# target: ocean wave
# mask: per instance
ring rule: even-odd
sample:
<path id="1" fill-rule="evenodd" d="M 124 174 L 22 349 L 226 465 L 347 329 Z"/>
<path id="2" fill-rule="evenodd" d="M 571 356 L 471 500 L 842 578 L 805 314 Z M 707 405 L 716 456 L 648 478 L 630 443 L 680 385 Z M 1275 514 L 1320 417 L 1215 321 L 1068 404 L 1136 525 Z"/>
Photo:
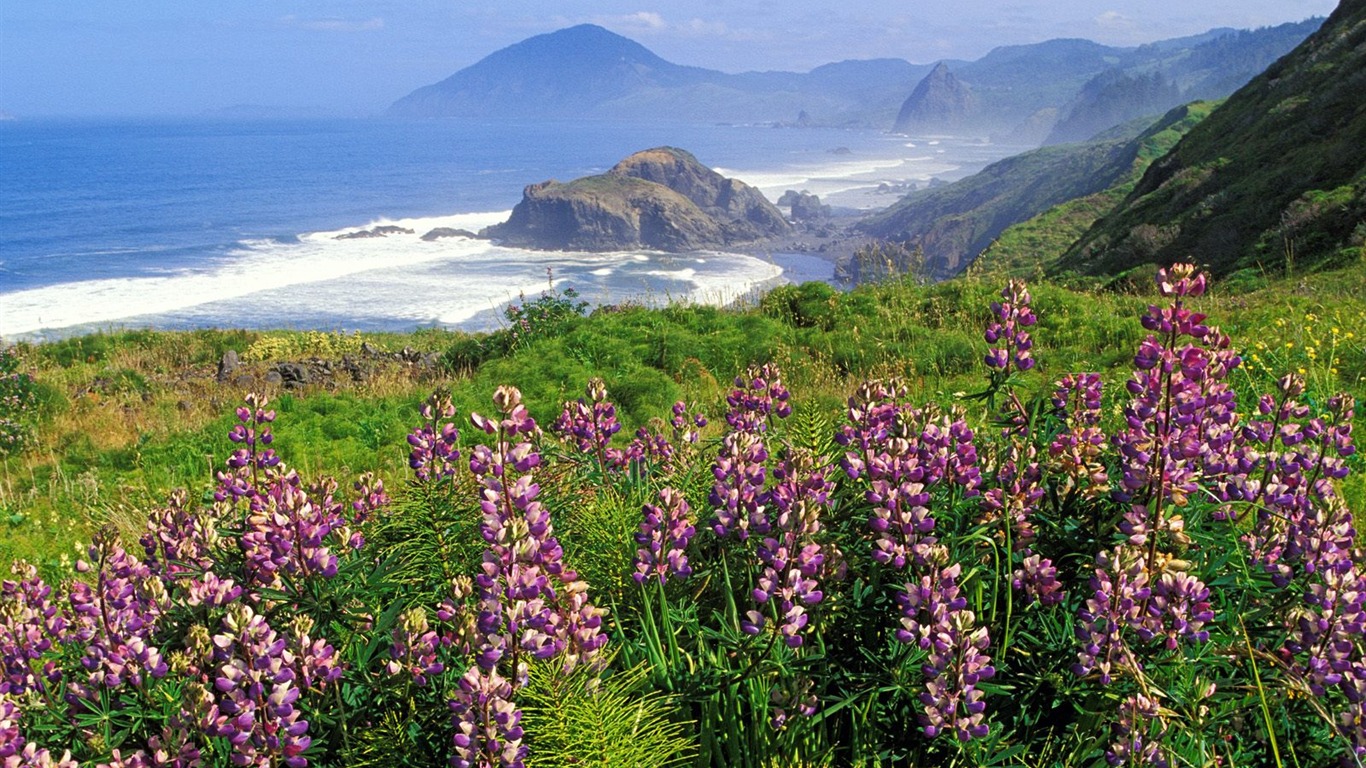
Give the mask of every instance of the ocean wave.
<path id="1" fill-rule="evenodd" d="M 362 226 L 301 234 L 296 238 L 243 240 L 211 268 L 177 270 L 160 275 L 79 281 L 0 294 L 0 336 L 61 336 L 61 330 L 109 326 L 194 327 L 208 325 L 240 327 L 333 327 L 397 329 L 430 323 L 474 329 L 495 326 L 500 308 L 551 287 L 571 285 L 593 304 L 632 299 L 654 303 L 665 286 L 664 300 L 725 304 L 782 274 L 779 267 L 746 255 L 710 252 L 694 257 L 648 252 L 601 253 L 532 251 L 503 247 L 489 241 L 455 237 L 423 242 L 421 235 L 439 226 L 474 230 L 506 218 L 507 211 L 420 218 L 378 218 Z M 411 230 L 380 237 L 337 239 L 344 235 L 385 225 Z"/>

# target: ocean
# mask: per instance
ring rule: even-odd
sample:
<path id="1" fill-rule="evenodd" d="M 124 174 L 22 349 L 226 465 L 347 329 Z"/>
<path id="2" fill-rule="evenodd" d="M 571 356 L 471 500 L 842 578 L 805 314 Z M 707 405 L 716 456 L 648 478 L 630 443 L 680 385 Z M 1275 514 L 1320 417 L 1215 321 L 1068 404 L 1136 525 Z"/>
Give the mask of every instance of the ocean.
<path id="1" fill-rule="evenodd" d="M 781 253 L 766 257 L 717 252 L 691 254 L 535 252 L 463 238 L 422 241 L 421 234 L 440 226 L 475 230 L 505 219 L 526 184 L 602 172 L 633 151 L 664 145 L 682 147 L 721 172 L 755 185 L 774 201 L 786 189 L 810 190 L 834 205 L 874 209 L 896 201 L 895 185 L 959 177 L 1021 149 L 950 137 L 907 138 L 868 130 L 587 122 L 512 123 L 367 119 L 237 121 L 205 118 L 170 120 L 52 120 L 0 122 L 0 338 L 41 340 L 122 327 L 187 328 L 209 327 L 403 331 L 432 325 L 473 330 L 495 327 L 505 304 L 548 289 L 572 287 L 593 304 L 676 301 L 726 303 L 779 282 L 829 279 L 833 265 L 811 255 Z M 415 231 L 383 238 L 336 239 L 340 235 L 388 223 Z"/>

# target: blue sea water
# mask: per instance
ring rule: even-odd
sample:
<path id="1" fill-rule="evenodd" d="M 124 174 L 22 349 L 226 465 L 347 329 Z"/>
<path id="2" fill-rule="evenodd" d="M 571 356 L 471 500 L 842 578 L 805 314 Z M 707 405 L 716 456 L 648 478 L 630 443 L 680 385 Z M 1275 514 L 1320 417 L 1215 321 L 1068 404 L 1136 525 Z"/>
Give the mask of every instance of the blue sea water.
<path id="1" fill-rule="evenodd" d="M 428 324 L 475 328 L 496 324 L 497 309 L 522 294 L 570 284 L 593 302 L 680 300 L 720 303 L 785 278 L 821 279 L 831 266 L 812 257 L 778 254 L 768 258 L 722 253 L 675 255 L 642 252 L 607 254 L 530 252 L 459 237 L 424 243 L 419 236 L 437 225 L 477 229 L 504 219 L 527 183 L 599 173 L 633 151 L 666 144 L 688 149 L 704 163 L 758 186 L 774 200 L 786 188 L 808 189 L 837 204 L 873 208 L 895 200 L 877 186 L 959 176 L 1019 149 L 945 137 L 921 140 L 866 131 L 735 126 L 582 122 L 503 123 L 372 119 L 244 121 L 194 120 L 0 122 L 0 336 L 42 338 L 114 326 L 302 328 L 404 330 Z M 415 234 L 340 241 L 335 236 L 379 223 L 399 223 Z"/>

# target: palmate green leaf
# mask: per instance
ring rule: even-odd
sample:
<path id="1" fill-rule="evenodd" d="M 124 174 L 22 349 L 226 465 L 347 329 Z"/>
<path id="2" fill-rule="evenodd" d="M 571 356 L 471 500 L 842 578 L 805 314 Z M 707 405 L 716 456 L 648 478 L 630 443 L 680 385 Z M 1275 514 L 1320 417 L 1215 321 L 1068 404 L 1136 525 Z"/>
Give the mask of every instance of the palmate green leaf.
<path id="1" fill-rule="evenodd" d="M 527 767 L 560 768 L 573 765 L 633 768 L 664 768 L 689 764 L 698 750 L 690 734 L 695 730 L 692 724 L 682 720 L 671 698 L 645 689 L 647 670 L 644 664 L 605 676 L 583 666 L 566 676 L 560 676 L 557 664 L 544 664 L 533 666 L 526 686 L 519 693 L 528 750 Z"/>

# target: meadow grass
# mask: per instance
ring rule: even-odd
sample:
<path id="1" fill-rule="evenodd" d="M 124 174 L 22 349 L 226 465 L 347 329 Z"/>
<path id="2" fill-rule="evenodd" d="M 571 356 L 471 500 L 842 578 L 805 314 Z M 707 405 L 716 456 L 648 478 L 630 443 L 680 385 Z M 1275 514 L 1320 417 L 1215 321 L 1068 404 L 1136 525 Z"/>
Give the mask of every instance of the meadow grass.
<path id="1" fill-rule="evenodd" d="M 1339 752 L 1344 734 L 1302 699 L 1304 680 L 1266 651 L 1283 646 L 1282 600 L 1267 574 L 1249 567 L 1239 528 L 1218 524 L 1210 498 L 1172 499 L 1189 537 L 1164 534 L 1145 567 L 1200 574 L 1213 591 L 1213 614 L 1195 582 L 1191 620 L 1217 631 L 1175 653 L 1147 648 L 1144 663 L 1113 687 L 1095 674 L 1071 675 L 1079 632 L 1100 632 L 1086 597 L 1102 585 L 1112 544 L 1115 501 L 1058 476 L 1039 499 L 1033 534 L 984 500 L 1015 505 L 1018 451 L 1048 451 L 1061 417 L 1048 398 L 1064 372 L 1096 372 L 1105 384 L 1095 418 L 1111 456 L 1108 483 L 1132 472 L 1132 388 L 1161 391 L 1134 374 L 1135 353 L 1164 300 L 1154 295 L 1086 292 L 1045 284 L 1031 287 L 1033 366 L 986 363 L 983 329 L 1016 311 L 992 303 L 1024 292 L 988 277 L 924 286 L 908 280 L 839 292 L 821 283 L 777 288 L 747 307 L 587 308 L 558 293 L 525 302 L 491 335 L 424 332 L 392 335 L 227 331 L 110 333 L 21 349 L 39 392 L 32 442 L 0 465 L 0 557 L 29 560 L 72 595 L 84 594 L 77 556 L 103 563 L 97 584 L 113 584 L 152 560 L 126 559 L 108 529 L 132 551 L 150 523 L 168 542 L 194 541 L 210 519 L 216 566 L 244 585 L 263 578 L 259 530 L 284 518 L 256 513 L 276 500 L 301 521 L 327 515 L 340 570 L 315 572 L 312 565 L 263 593 L 265 618 L 295 633 L 318 627 L 348 668 L 335 698 L 306 694 L 312 765 L 430 765 L 451 751 L 447 702 L 474 668 L 456 638 L 473 626 L 468 577 L 487 567 L 498 520 L 547 514 L 563 551 L 563 589 L 591 589 L 610 642 L 610 669 L 534 665 L 517 688 L 531 764 L 612 760 L 624 765 L 766 766 L 787 755 L 812 765 L 1094 763 L 1108 740 L 1121 745 L 1148 684 L 1167 691 L 1143 733 L 1169 739 L 1173 754 L 1209 756 L 1227 741 L 1242 760 L 1263 753 L 1262 742 Z M 1332 410 L 1331 393 L 1366 394 L 1364 276 L 1341 272 L 1201 298 L 1191 304 L 1225 327 L 1245 361 L 1229 378 L 1245 419 L 1286 370 L 1300 375 L 1307 414 Z M 879 507 L 861 484 L 893 459 L 845 452 L 902 428 L 927 447 L 939 437 L 985 485 L 977 497 L 970 474 L 935 488 L 931 570 L 909 576 L 880 559 Z M 925 663 L 944 664 L 899 632 L 926 618 L 897 606 L 921 577 L 991 638 L 982 647 L 1001 676 L 976 688 L 989 699 L 991 727 L 959 741 L 929 731 Z M 829 550 L 726 535 L 718 486 L 744 493 L 738 463 L 772 464 L 765 504 L 819 496 L 827 476 L 828 516 L 772 518 Z M 651 542 L 641 514 L 670 497 L 691 504 L 699 537 L 686 551 L 695 574 L 682 584 L 634 577 Z M 130 698 L 109 710 L 107 734 L 92 737 L 86 716 L 26 710 L 29 731 L 93 757 L 146 738 L 143 717 L 163 717 Z M 783 599 L 771 579 L 814 551 L 830 556 L 803 646 L 777 642 L 788 608 L 773 608 L 768 631 L 749 607 Z M 434 615 L 453 644 L 432 686 L 391 671 L 429 630 Z M 608 464 L 639 426 L 674 438 L 674 458 Z M 267 373 L 341 357 L 360 362 L 365 375 L 320 377 L 290 389 Z M 351 479 L 375 472 L 393 497 L 347 526 Z M 1066 604 L 1030 603 L 1013 583 L 1034 566 L 1066 585 Z M 248 616 L 251 599 L 209 613 L 179 612 L 210 633 Z M 667 420 L 677 403 L 712 420 L 694 444 Z M 191 664 L 189 630 L 175 619 L 163 623 L 175 664 Z M 868 408 L 885 396 L 917 405 L 881 431 Z M 1337 484 L 1350 510 L 1366 510 L 1366 485 L 1359 470 Z M 235 481 L 248 476 L 271 486 L 233 517 Z M 270 473 L 266 444 L 286 460 L 316 503 L 286 491 L 295 476 Z M 443 469 L 432 446 L 445 419 L 458 460 Z M 264 390 L 272 412 L 234 411 L 246 390 Z M 219 382 L 217 363 L 228 349 L 241 353 L 241 368 Z M 244 445 L 245 467 L 223 481 L 224 456 Z M 504 435 L 534 434 L 533 418 L 547 434 L 514 450 Z M 566 420 L 586 409 L 594 414 L 587 439 Z M 327 553 L 301 541 L 297 553 L 322 568 Z M 766 439 L 774 453 L 752 460 L 742 447 Z M 179 681 L 169 677 L 152 687 L 179 702 Z M 53 652 L 74 665 L 82 644 L 65 643 Z M 502 421 L 470 420 L 492 400 Z M 274 440 L 254 445 L 247 430 L 268 427 Z M 408 463 L 415 462 L 438 473 L 415 481 Z M 421 403 L 431 431 L 413 433 Z M 229 742 L 205 741 L 219 763 Z M 1036 542 L 1037 555 L 1013 547 L 1012 540 Z M 767 428 L 736 421 L 752 411 Z M 521 448 L 540 452 L 519 469 Z M 190 491 L 167 507 L 173 487 Z M 1259 701 L 1263 719 L 1243 718 Z"/>
<path id="2" fill-rule="evenodd" d="M 512 339 L 514 327 L 476 335 L 428 329 L 404 335 L 228 330 L 109 332 L 19 348 L 39 387 L 36 438 L 28 450 L 0 461 L 0 557 L 58 565 L 98 526 L 118 517 L 121 511 L 159 505 L 176 486 L 199 491 L 210 485 L 242 386 L 215 380 L 217 363 L 229 348 L 238 352 L 255 387 L 272 395 L 280 420 L 277 443 L 302 471 L 346 477 L 370 470 L 392 480 L 406 470 L 400 445 L 417 406 L 436 387 L 446 387 L 461 414 L 477 409 L 502 383 L 520 387 L 538 421 L 552 420 L 562 401 L 578 397 L 588 377 L 605 379 L 628 432 L 647 424 L 680 398 L 719 413 L 731 379 L 751 363 L 777 362 L 803 409 L 834 417 L 859 382 L 872 377 L 901 377 L 919 398 L 947 403 L 978 386 L 988 306 L 1000 288 L 1000 276 L 984 275 L 924 286 L 909 280 L 860 287 L 844 293 L 820 283 L 778 287 L 747 308 L 679 305 L 601 308 L 587 315 L 571 310 Z M 1340 390 L 1366 396 L 1366 271 L 1350 269 L 1273 282 L 1258 290 L 1232 294 L 1216 287 L 1202 305 L 1227 331 L 1248 361 L 1235 380 L 1247 393 L 1265 390 L 1282 371 L 1302 371 L 1316 397 Z M 1126 371 L 1144 333 L 1137 318 L 1153 296 L 1076 290 L 1041 284 L 1032 287 L 1040 323 L 1036 353 L 1041 371 Z M 382 359 L 360 383 L 342 377 L 289 390 L 264 382 L 265 371 L 278 362 L 358 354 L 362 342 L 376 350 L 445 354 L 445 367 L 422 367 Z M 1351 481 L 1345 493 L 1359 512 L 1366 500 L 1360 481 Z"/>

